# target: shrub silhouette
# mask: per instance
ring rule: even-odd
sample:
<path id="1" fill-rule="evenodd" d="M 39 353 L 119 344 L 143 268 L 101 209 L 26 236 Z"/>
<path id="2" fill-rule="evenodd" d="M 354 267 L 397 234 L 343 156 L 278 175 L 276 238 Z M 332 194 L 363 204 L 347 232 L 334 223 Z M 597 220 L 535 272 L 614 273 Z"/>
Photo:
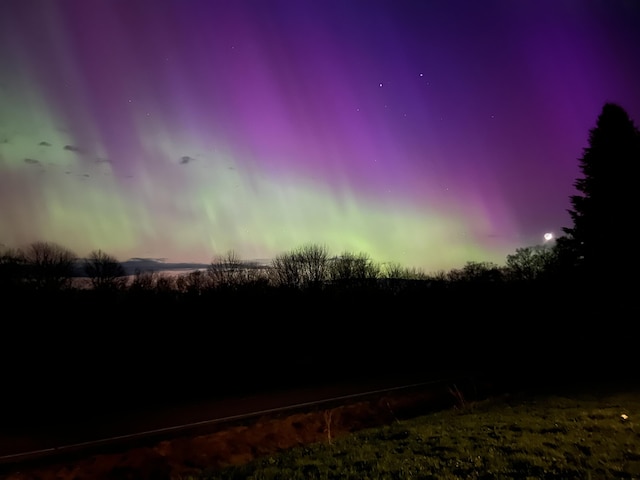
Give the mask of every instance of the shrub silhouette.
<path id="1" fill-rule="evenodd" d="M 206 290 L 210 289 L 212 285 L 212 281 L 205 271 L 195 270 L 194 271 L 183 274 L 176 278 L 175 283 L 177 290 L 182 293 L 198 296 L 202 295 Z"/>
<path id="2" fill-rule="evenodd" d="M 371 283 L 370 281 L 378 279 L 381 274 L 381 269 L 379 265 L 372 261 L 368 254 L 362 252 L 358 254 L 347 252 L 343 252 L 340 256 L 330 259 L 328 266 L 328 280 L 334 283 L 339 283 L 348 286 L 365 286 Z"/>
<path id="3" fill-rule="evenodd" d="M 329 256 L 328 249 L 324 246 L 313 244 L 308 244 L 276 256 L 271 263 L 271 267 L 273 271 L 274 278 L 278 286 L 301 288 L 318 287 L 327 280 L 329 271 Z"/>
<path id="4" fill-rule="evenodd" d="M 70 286 L 72 279 L 76 274 L 76 264 L 77 256 L 70 250 L 54 242 L 35 242 L 29 245 L 25 253 L 29 281 L 37 290 L 56 291 Z"/>
<path id="5" fill-rule="evenodd" d="M 207 273 L 213 284 L 216 288 L 236 288 L 249 283 L 258 282 L 261 276 L 261 272 L 256 265 L 243 261 L 238 253 L 230 249 L 224 254 L 216 257 L 211 263 L 207 269 Z"/>
<path id="6" fill-rule="evenodd" d="M 27 260 L 23 252 L 18 249 L 6 249 L 0 253 L 0 287 L 4 290 L 14 290 L 22 286 L 26 274 Z"/>
<path id="7" fill-rule="evenodd" d="M 107 290 L 114 290 L 121 289 L 126 286 L 127 282 L 126 273 L 123 266 L 118 262 L 116 258 L 100 250 L 93 250 L 84 261 L 84 272 L 89 278 L 94 289 L 102 291 Z"/>
<path id="8" fill-rule="evenodd" d="M 557 259 L 557 250 L 552 246 L 540 245 L 518 248 L 513 254 L 507 255 L 506 260 L 506 274 L 509 279 L 517 281 L 525 281 L 529 282 L 547 278 L 552 272 Z"/>

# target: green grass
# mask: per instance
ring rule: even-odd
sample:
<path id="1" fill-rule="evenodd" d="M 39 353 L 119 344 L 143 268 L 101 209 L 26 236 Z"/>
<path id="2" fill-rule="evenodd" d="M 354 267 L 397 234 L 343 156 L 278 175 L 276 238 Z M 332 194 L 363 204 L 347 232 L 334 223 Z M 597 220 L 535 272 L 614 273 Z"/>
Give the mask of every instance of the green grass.
<path id="1" fill-rule="evenodd" d="M 464 409 L 450 409 L 399 421 L 389 426 L 366 430 L 328 442 L 294 449 L 254 461 L 249 464 L 201 474 L 197 480 L 268 479 L 306 480 L 315 479 L 552 479 L 640 479 L 640 393 L 625 392 L 596 395 L 582 393 L 548 396 L 507 396 L 469 404 Z"/>

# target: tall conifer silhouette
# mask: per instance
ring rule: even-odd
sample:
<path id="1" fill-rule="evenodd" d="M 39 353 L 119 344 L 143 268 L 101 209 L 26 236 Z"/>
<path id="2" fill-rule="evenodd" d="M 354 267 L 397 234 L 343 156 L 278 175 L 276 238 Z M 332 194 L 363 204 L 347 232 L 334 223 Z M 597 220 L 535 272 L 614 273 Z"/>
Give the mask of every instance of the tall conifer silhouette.
<path id="1" fill-rule="evenodd" d="M 578 163 L 583 176 L 575 181 L 574 185 L 579 193 L 571 197 L 572 208 L 569 212 L 573 222 L 573 227 L 563 229 L 567 236 L 565 242 L 574 256 L 575 262 L 581 273 L 592 279 L 597 278 L 607 282 L 631 272 L 637 274 L 638 259 L 637 251 L 637 222 L 640 210 L 640 204 L 638 192 L 638 169 L 640 165 L 640 132 L 626 111 L 616 103 L 605 103 L 595 127 L 589 131 L 589 144 Z"/>

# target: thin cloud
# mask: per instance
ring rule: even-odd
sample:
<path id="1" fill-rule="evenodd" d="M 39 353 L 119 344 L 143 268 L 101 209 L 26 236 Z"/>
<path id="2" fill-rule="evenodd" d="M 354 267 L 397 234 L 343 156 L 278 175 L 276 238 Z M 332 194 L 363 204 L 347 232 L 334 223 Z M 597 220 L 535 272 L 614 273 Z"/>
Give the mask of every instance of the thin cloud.
<path id="1" fill-rule="evenodd" d="M 36 159 L 29 158 L 25 158 L 24 161 L 25 163 L 30 164 L 40 164 L 40 161 Z"/>
<path id="2" fill-rule="evenodd" d="M 167 258 L 162 258 L 142 257 L 132 257 L 126 262 L 147 262 L 155 264 L 160 263 L 164 263 L 166 259 Z"/>
<path id="3" fill-rule="evenodd" d="M 64 148 L 64 150 L 66 150 L 78 153 L 83 153 L 82 149 L 81 149 L 78 147 L 70 145 L 65 145 Z"/>

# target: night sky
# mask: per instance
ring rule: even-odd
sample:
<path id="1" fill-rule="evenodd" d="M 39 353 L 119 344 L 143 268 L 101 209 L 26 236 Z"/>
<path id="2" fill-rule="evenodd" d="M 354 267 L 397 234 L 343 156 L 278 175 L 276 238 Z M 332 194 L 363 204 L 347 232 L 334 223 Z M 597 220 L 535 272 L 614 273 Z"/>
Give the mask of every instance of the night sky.
<path id="1" fill-rule="evenodd" d="M 232 249 L 244 259 L 265 259 L 308 243 L 324 244 L 332 254 L 365 252 L 378 262 L 395 262 L 429 272 L 459 267 L 472 260 L 501 263 L 519 247 L 544 243 L 543 235 L 571 225 L 568 210 L 582 150 L 605 102 L 618 102 L 638 124 L 640 112 L 640 2 L 631 0 L 64 0 L 3 0 L 0 18 L 0 245 L 19 248 L 37 240 L 58 242 L 82 257 L 99 248 L 123 260 L 133 257 L 163 258 L 170 262 L 207 262 Z"/>

